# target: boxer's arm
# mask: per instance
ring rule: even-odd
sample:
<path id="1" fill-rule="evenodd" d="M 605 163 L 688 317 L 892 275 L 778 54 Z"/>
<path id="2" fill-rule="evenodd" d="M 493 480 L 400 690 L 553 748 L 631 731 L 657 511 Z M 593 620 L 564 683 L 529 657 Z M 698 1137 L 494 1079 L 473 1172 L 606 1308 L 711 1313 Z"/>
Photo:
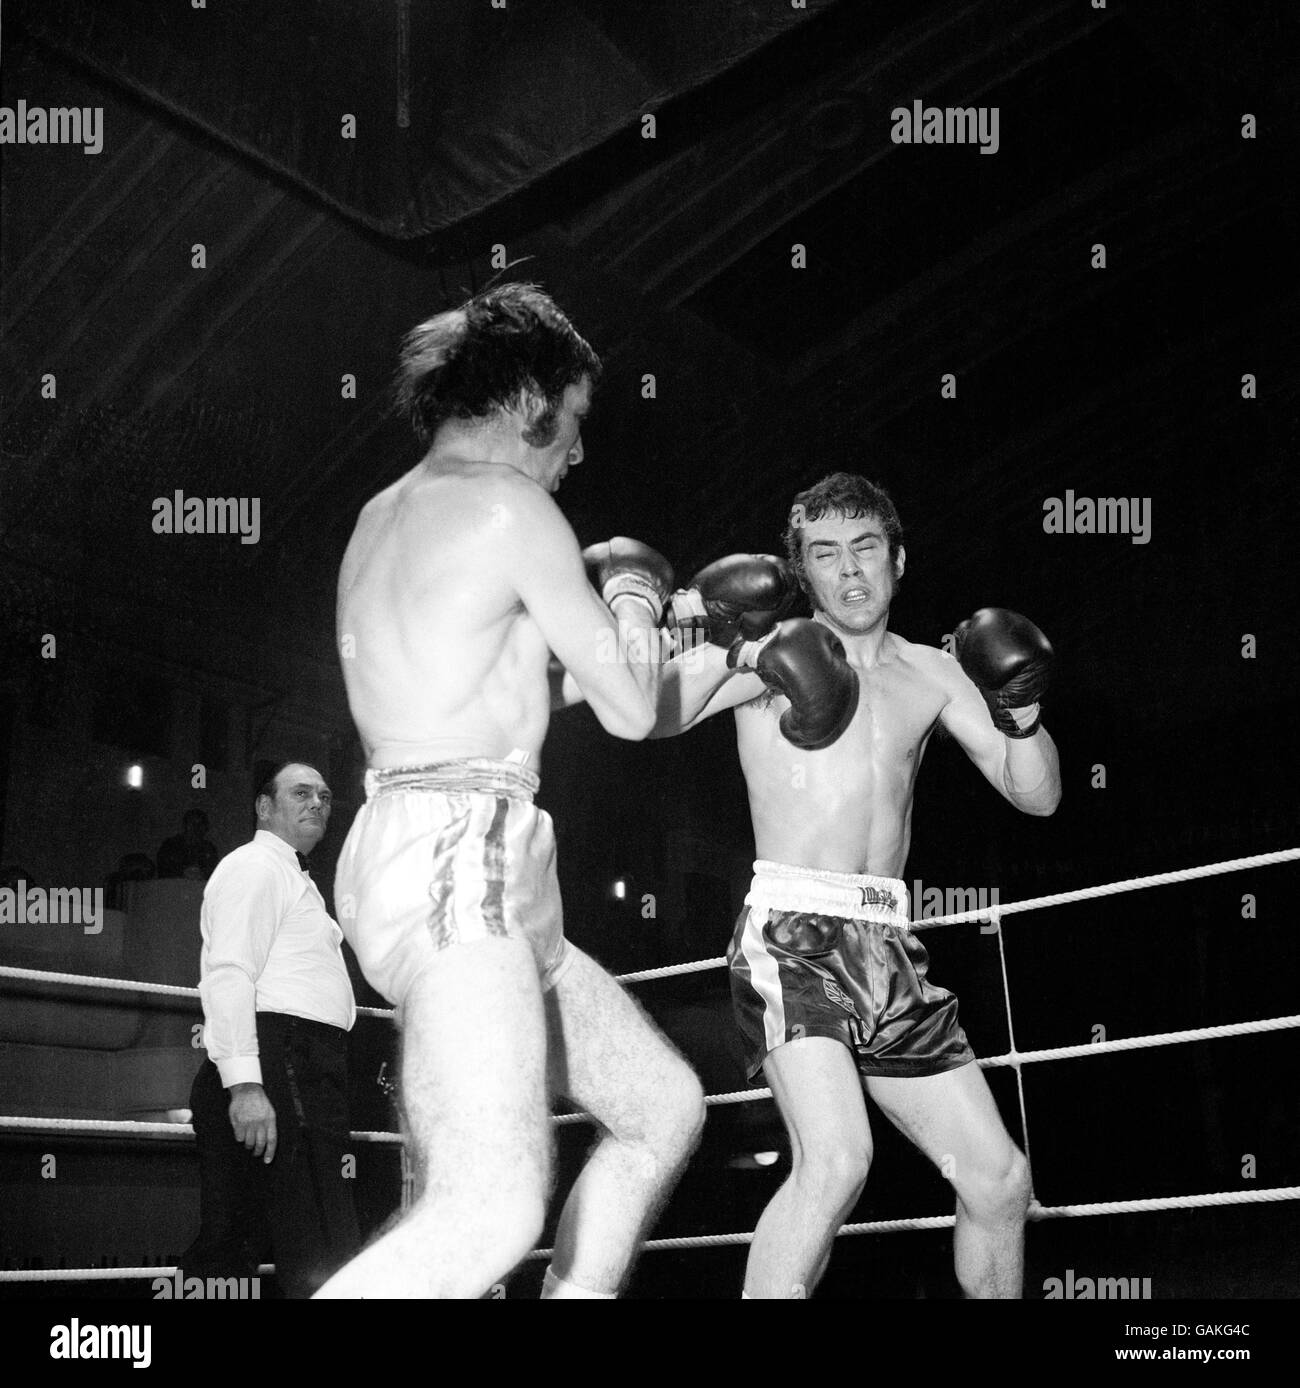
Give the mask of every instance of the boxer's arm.
<path id="1" fill-rule="evenodd" d="M 1059 761 L 1054 743 L 1043 726 L 1030 738 L 1016 739 L 1005 737 L 994 725 L 983 696 L 954 658 L 936 651 L 936 664 L 949 696 L 938 722 L 950 733 L 989 782 L 1008 802 L 1026 814 L 1045 816 L 1054 813 L 1061 796 Z"/>
<path id="2" fill-rule="evenodd" d="M 730 669 L 727 664 L 727 650 L 708 643 L 702 643 L 675 656 L 662 667 L 657 716 L 649 738 L 663 738 L 678 735 L 714 714 L 748 702 L 764 692 L 765 685 L 755 672 Z"/>
<path id="3" fill-rule="evenodd" d="M 550 686 L 550 706 L 552 711 L 557 711 L 586 701 L 577 683 L 556 658 L 552 655 L 548 668 L 548 678 Z"/>
<path id="4" fill-rule="evenodd" d="M 616 619 L 591 585 L 574 535 L 555 503 L 533 483 L 520 483 L 497 514 L 501 558 L 507 574 L 556 658 L 607 732 L 633 741 L 645 738 L 654 724 L 659 684 L 659 636 L 646 603 L 619 598 L 620 618 Z"/>

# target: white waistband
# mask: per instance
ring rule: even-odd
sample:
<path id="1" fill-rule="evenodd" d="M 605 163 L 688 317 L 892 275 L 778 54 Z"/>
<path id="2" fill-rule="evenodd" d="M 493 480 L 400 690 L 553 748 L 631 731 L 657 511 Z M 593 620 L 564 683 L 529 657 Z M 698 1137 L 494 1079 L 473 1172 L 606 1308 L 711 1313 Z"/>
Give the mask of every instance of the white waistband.
<path id="1" fill-rule="evenodd" d="M 910 917 L 910 906 L 906 885 L 902 880 L 865 874 L 847 874 L 758 860 L 754 864 L 754 878 L 744 903 L 753 908 L 786 911 L 811 912 L 907 928 Z"/>
<path id="2" fill-rule="evenodd" d="M 511 759 L 463 758 L 414 767 L 368 769 L 365 774 L 365 792 L 368 800 L 387 794 L 406 792 L 503 795 L 531 801 L 540 787 L 539 777 L 515 758 L 512 752 Z"/>

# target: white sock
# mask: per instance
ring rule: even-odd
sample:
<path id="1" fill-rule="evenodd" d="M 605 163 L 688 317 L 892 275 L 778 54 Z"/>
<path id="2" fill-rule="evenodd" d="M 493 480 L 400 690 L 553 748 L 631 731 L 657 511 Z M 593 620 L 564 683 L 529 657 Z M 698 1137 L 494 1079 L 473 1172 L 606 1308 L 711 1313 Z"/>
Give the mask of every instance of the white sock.
<path id="1" fill-rule="evenodd" d="M 554 1274 L 552 1267 L 548 1266 L 545 1273 L 541 1299 L 617 1299 L 617 1292 L 600 1292 L 581 1287 Z"/>

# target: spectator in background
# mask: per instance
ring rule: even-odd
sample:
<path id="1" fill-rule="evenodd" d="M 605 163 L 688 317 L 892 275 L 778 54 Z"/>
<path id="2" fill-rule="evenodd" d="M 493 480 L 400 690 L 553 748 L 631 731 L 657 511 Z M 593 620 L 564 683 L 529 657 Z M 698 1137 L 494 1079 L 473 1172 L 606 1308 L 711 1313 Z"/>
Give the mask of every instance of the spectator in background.
<path id="1" fill-rule="evenodd" d="M 108 876 L 105 886 L 106 905 L 109 909 L 126 910 L 126 905 L 124 888 L 126 883 L 140 881 L 153 880 L 157 875 L 153 861 L 146 854 L 137 852 L 124 855 L 120 858 L 116 871 Z"/>
<path id="2" fill-rule="evenodd" d="M 186 878 L 192 880 L 207 880 L 216 866 L 221 856 L 217 847 L 208 837 L 209 823 L 206 814 L 201 809 L 189 809 L 183 817 L 183 832 L 164 841 L 159 850 L 157 858 L 157 877 L 162 878 Z"/>

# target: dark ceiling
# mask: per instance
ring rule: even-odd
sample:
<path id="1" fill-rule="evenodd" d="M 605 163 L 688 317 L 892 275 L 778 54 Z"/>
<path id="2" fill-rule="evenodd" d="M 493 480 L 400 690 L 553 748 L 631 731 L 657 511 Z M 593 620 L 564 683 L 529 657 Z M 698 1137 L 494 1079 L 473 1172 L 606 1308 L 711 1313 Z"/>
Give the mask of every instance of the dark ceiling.
<path id="1" fill-rule="evenodd" d="M 104 107 L 105 148 L 3 147 L 3 564 L 12 626 L 41 630 L 57 619 L 166 650 L 205 630 L 219 653 L 281 620 L 323 670 L 331 665 L 333 578 L 358 506 L 417 457 L 386 401 L 397 339 L 413 322 L 486 281 L 495 244 L 553 292 L 607 359 L 600 414 L 562 501 L 582 540 L 631 531 L 666 550 L 683 574 L 721 551 L 775 547 L 792 491 L 836 467 L 867 472 L 896 493 L 912 559 L 899 620 L 927 642 L 986 601 L 1026 608 L 1075 657 L 1084 679 L 1195 718 L 1241 696 L 1234 675 L 1199 682 L 1193 642 L 1235 643 L 1245 630 L 1284 638 L 1298 392 L 1293 20 L 1283 5 L 923 3 L 552 0 L 284 4 L 11 0 L 3 9 L 3 104 Z M 246 547 L 152 534 L 152 498 L 185 494 L 261 497 L 262 542 Z M 1043 535 L 1042 501 L 1065 492 L 1151 498 L 1153 541 Z M 890 109 L 914 101 L 1000 108 L 1000 149 L 892 145 Z M 1289 694 L 1290 661 L 1251 687 L 1264 704 Z M 1258 375 L 1258 400 L 1241 399 L 1244 372 Z M 957 375 L 957 400 L 939 398 L 944 372 Z M 1093 243 L 1106 243 L 1107 269 L 1089 268 Z M 344 373 L 358 377 L 357 399 L 340 398 Z M 1241 138 L 1242 113 L 1257 117 L 1258 138 Z M 57 400 L 41 398 L 45 372 L 58 377 Z"/>

